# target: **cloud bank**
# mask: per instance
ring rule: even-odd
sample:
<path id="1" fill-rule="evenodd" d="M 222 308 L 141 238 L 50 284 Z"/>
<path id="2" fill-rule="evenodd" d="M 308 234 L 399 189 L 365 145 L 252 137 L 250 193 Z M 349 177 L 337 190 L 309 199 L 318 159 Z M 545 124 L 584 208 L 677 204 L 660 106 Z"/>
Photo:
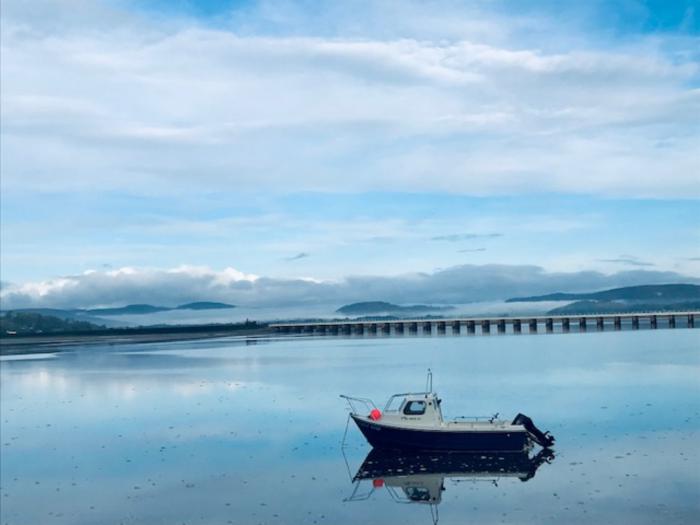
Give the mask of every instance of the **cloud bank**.
<path id="1" fill-rule="evenodd" d="M 700 283 L 700 279 L 683 276 L 673 272 L 635 270 L 608 274 L 590 271 L 562 273 L 548 272 L 538 266 L 494 265 L 461 265 L 429 273 L 418 273 L 393 276 L 351 276 L 339 281 L 321 281 L 310 279 L 281 279 L 246 274 L 231 268 L 218 271 L 204 267 L 180 267 L 172 269 L 146 269 L 124 268 L 112 271 L 91 271 L 81 275 L 67 276 L 47 281 L 4 286 L 0 294 L 3 309 L 34 307 L 80 308 L 145 303 L 172 306 L 193 301 L 220 301 L 239 305 L 272 307 L 314 305 L 340 305 L 356 301 L 381 300 L 402 303 L 458 304 L 564 291 L 592 291 L 620 286 L 685 282 Z"/>
<path id="2" fill-rule="evenodd" d="M 487 10 L 488 3 L 443 4 L 360 2 L 351 10 L 323 3 L 319 14 L 292 9 L 293 3 L 275 6 L 275 21 L 268 19 L 270 6 L 220 16 L 218 25 L 182 17 L 149 17 L 120 8 L 118 3 L 89 2 L 77 10 L 72 2 L 53 1 L 27 7 L 25 2 L 5 2 L 2 23 L 3 186 L 11 190 L 183 192 L 209 185 L 220 190 L 305 191 L 434 191 L 478 195 L 541 191 L 637 197 L 698 197 L 700 78 L 697 51 L 700 39 L 693 35 L 644 35 L 618 43 L 582 33 L 575 39 L 565 33 L 579 29 L 541 17 L 521 18 Z M 535 45 L 525 35 L 530 30 L 551 36 Z"/>

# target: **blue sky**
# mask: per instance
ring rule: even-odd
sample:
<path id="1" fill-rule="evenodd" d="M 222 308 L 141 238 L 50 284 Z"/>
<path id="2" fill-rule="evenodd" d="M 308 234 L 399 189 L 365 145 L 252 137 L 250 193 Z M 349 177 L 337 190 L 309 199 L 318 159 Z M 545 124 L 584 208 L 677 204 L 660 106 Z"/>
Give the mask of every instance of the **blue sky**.
<path id="1" fill-rule="evenodd" d="M 478 2 L 423 2 L 432 9 L 450 8 L 456 11 L 473 6 L 481 7 L 503 15 L 522 14 L 539 17 L 548 16 L 558 18 L 569 25 L 574 17 L 582 27 L 599 32 L 615 35 L 646 33 L 655 31 L 696 33 L 700 24 L 697 17 L 697 2 L 690 0 L 639 0 L 592 0 L 588 2 L 563 2 L 555 0 L 544 0 L 523 2 L 519 0 L 490 0 Z M 139 9 L 157 16 L 183 15 L 206 20 L 210 23 L 219 19 L 226 19 L 233 13 L 242 17 L 249 13 L 260 14 L 260 5 L 273 12 L 281 5 L 284 12 L 299 12 L 307 19 L 312 20 L 336 3 L 327 1 L 261 2 L 250 0 L 214 0 L 210 1 L 194 0 L 135 0 L 122 4 L 134 9 Z M 258 28 L 266 26 L 271 27 L 274 16 L 252 17 Z M 370 2 L 346 2 L 348 9 L 362 8 Z M 316 32 L 324 32 L 328 27 L 315 27 Z M 279 24 L 274 24 L 277 29 L 291 30 Z"/>
<path id="2" fill-rule="evenodd" d="M 569 275 L 570 280 L 537 281 L 534 291 L 552 286 L 573 288 L 627 282 L 626 271 L 645 282 L 700 279 L 700 5 L 690 1 L 517 2 L 513 1 L 431 2 L 197 2 L 133 1 L 75 2 L 49 0 L 41 2 L 4 2 L 2 25 L 2 207 L 1 211 L 3 303 L 89 306 L 109 303 L 94 292 L 130 286 L 150 291 L 156 303 L 167 276 L 181 277 L 183 290 L 206 274 L 212 295 L 232 301 L 275 302 L 269 287 L 241 298 L 236 286 L 261 282 L 313 284 L 327 290 L 354 277 L 401 279 L 414 274 L 436 275 L 467 265 L 469 278 L 501 268 L 505 277 L 520 267 L 538 268 L 535 276 Z M 131 301 L 128 290 L 111 301 Z M 292 290 L 284 291 L 284 301 L 293 301 Z M 582 277 L 597 271 L 598 281 Z"/>

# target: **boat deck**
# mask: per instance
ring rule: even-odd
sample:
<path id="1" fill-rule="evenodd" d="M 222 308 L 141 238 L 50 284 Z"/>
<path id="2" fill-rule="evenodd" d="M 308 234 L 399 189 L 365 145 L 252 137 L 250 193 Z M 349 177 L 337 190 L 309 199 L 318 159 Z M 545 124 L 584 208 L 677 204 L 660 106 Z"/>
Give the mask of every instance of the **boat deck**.
<path id="1" fill-rule="evenodd" d="M 367 416 L 353 414 L 354 418 L 375 425 L 397 429 L 418 430 L 430 430 L 444 432 L 468 432 L 472 431 L 479 432 L 525 432 L 523 425 L 513 425 L 509 422 L 505 420 L 495 420 L 492 422 L 488 420 L 469 420 L 429 421 L 414 420 L 397 416 L 391 414 L 385 415 L 379 420 L 374 420 Z"/>

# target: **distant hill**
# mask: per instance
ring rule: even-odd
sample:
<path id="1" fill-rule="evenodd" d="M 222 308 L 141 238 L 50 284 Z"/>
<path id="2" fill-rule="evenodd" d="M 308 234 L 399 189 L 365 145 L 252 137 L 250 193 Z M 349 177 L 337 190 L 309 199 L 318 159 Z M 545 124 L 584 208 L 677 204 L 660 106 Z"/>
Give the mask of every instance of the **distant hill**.
<path id="1" fill-rule="evenodd" d="M 695 311 L 700 310 L 700 300 L 660 304 L 650 303 L 608 301 L 578 301 L 561 307 L 555 308 L 547 312 L 549 315 L 577 315 L 615 313 L 628 313 L 658 311 Z"/>
<path id="2" fill-rule="evenodd" d="M 101 316 L 133 314 L 148 314 L 172 310 L 172 308 L 159 306 L 155 306 L 147 304 L 132 304 L 121 307 L 107 308 L 84 309 L 79 311 L 94 315 Z"/>
<path id="3" fill-rule="evenodd" d="M 0 315 L 11 313 L 33 313 L 45 316 L 55 317 L 63 320 L 87 322 L 98 325 L 103 325 L 110 327 L 123 326 L 123 323 L 102 318 L 91 315 L 82 310 L 69 310 L 49 308 L 27 308 L 25 309 L 18 309 L 14 310 L 0 311 Z"/>
<path id="4" fill-rule="evenodd" d="M 223 309 L 228 309 L 235 308 L 235 306 L 230 304 L 215 302 L 193 302 L 178 306 L 174 309 L 181 310 L 200 310 Z"/>
<path id="5" fill-rule="evenodd" d="M 43 315 L 48 315 L 64 319 L 68 319 L 81 320 L 89 322 L 100 321 L 99 317 L 107 316 L 150 314 L 167 311 L 180 310 L 202 310 L 235 308 L 235 306 L 230 304 L 215 302 L 193 302 L 174 307 L 156 306 L 148 304 L 132 304 L 121 307 L 82 309 L 62 309 L 40 308 L 31 308 L 10 310 L 14 312 L 37 313 Z"/>
<path id="6" fill-rule="evenodd" d="M 700 300 L 700 286 L 691 284 L 667 284 L 665 285 L 645 285 L 625 287 L 590 293 L 555 293 L 537 296 L 509 298 L 506 302 L 531 302 L 554 301 L 609 301 L 642 302 L 658 305 L 687 301 Z"/>
<path id="7" fill-rule="evenodd" d="M 103 330 L 105 327 L 93 323 L 71 319 L 64 319 L 54 316 L 41 314 L 34 312 L 26 312 L 10 311 L 0 317 L 0 334 L 5 335 L 13 334 L 40 333 L 57 333 L 69 331 L 82 331 Z"/>
<path id="8" fill-rule="evenodd" d="M 196 302 L 188 303 L 174 307 L 155 306 L 147 304 L 134 304 L 121 307 L 112 308 L 92 309 L 80 310 L 83 312 L 93 315 L 105 315 L 148 314 L 166 311 L 181 310 L 200 310 L 223 309 L 235 308 L 235 306 L 230 304 L 215 302 L 206 302 Z"/>
<path id="9" fill-rule="evenodd" d="M 453 306 L 412 305 L 408 306 L 403 306 L 381 301 L 373 301 L 369 302 L 360 302 L 342 306 L 335 312 L 347 315 L 366 315 L 389 314 L 420 314 L 444 311 L 455 309 Z"/>

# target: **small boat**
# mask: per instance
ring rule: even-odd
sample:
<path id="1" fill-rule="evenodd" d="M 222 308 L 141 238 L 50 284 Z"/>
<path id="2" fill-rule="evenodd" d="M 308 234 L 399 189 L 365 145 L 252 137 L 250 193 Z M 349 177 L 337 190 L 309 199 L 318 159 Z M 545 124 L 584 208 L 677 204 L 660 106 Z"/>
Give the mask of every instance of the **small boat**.
<path id="1" fill-rule="evenodd" d="M 534 442 L 544 448 L 551 448 L 556 440 L 547 432 L 541 432 L 527 415 L 519 414 L 511 421 L 499 419 L 497 414 L 490 417 L 464 417 L 446 421 L 442 417 L 441 405 L 442 401 L 432 389 L 432 373 L 429 369 L 425 392 L 398 393 L 390 397 L 383 410 L 379 410 L 370 399 L 341 395 L 348 403 L 351 417 L 372 447 L 383 449 L 435 451 L 516 451 L 529 450 Z"/>

